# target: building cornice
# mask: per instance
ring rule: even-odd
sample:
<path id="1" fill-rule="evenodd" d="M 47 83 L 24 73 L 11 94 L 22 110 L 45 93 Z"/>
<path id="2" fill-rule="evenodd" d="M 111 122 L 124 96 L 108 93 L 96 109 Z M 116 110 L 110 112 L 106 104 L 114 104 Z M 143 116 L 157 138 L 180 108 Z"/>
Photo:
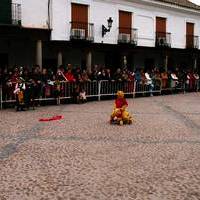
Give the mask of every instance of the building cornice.
<path id="1" fill-rule="evenodd" d="M 195 15 L 199 15 L 200 17 L 200 10 L 197 10 L 190 8 L 185 7 L 178 5 L 162 2 L 160 2 L 152 0 L 96 0 L 94 1 L 103 2 L 118 4 L 122 4 L 124 5 L 133 6 L 135 4 L 141 5 L 154 7 L 159 8 L 171 10 L 182 13 L 192 14 Z"/>

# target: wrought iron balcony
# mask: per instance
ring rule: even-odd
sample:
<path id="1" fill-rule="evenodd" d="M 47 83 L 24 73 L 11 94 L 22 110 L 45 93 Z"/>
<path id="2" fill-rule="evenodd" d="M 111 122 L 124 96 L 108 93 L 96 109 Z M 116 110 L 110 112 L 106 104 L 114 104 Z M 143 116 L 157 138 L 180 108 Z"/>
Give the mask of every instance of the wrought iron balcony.
<path id="1" fill-rule="evenodd" d="M 198 36 L 190 35 L 186 35 L 186 48 L 194 49 L 198 49 L 199 47 L 199 37 Z"/>
<path id="2" fill-rule="evenodd" d="M 12 24 L 15 25 L 21 25 L 21 4 L 12 3 Z"/>
<path id="3" fill-rule="evenodd" d="M 73 40 L 83 40 L 91 42 L 95 41 L 94 40 L 94 24 L 90 23 L 78 22 L 70 22 L 71 26 L 70 31 L 70 39 Z"/>
<path id="4" fill-rule="evenodd" d="M 156 47 L 171 47 L 171 33 L 161 32 L 156 32 Z"/>
<path id="5" fill-rule="evenodd" d="M 21 4 L 11 3 L 12 4 L 6 3 L 1 2 L 0 5 L 0 24 L 5 25 L 21 25 Z"/>
<path id="6" fill-rule="evenodd" d="M 136 46 L 137 45 L 138 37 L 138 30 L 136 29 L 131 28 L 127 28 L 119 27 L 118 43 L 121 44 L 132 44 Z"/>

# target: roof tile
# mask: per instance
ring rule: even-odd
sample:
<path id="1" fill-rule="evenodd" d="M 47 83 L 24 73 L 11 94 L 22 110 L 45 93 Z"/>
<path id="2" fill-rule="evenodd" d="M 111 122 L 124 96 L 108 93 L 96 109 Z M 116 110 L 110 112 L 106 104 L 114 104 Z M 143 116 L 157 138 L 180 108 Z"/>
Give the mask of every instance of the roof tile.
<path id="1" fill-rule="evenodd" d="M 199 10 L 200 12 L 200 6 L 197 5 L 187 0 L 153 0 L 156 1 L 166 3 L 179 6 L 182 7 L 188 8 L 196 10 Z"/>

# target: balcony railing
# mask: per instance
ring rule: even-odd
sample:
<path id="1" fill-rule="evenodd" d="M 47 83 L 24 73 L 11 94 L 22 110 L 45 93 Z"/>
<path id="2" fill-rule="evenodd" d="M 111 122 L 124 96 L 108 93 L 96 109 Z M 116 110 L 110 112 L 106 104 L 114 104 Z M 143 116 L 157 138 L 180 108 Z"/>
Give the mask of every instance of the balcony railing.
<path id="1" fill-rule="evenodd" d="M 12 24 L 15 25 L 21 25 L 21 4 L 12 3 Z"/>
<path id="2" fill-rule="evenodd" d="M 199 48 L 199 37 L 198 36 L 190 35 L 186 35 L 186 48 L 197 49 Z"/>
<path id="3" fill-rule="evenodd" d="M 71 26 L 70 37 L 71 40 L 84 40 L 92 42 L 94 41 L 94 24 L 90 23 L 78 22 L 70 22 Z"/>
<path id="4" fill-rule="evenodd" d="M 132 44 L 136 46 L 137 45 L 138 37 L 138 31 L 137 29 L 127 28 L 119 27 L 118 43 L 121 44 Z"/>
<path id="5" fill-rule="evenodd" d="M 156 46 L 159 47 L 171 47 L 171 33 L 161 32 L 156 32 Z"/>

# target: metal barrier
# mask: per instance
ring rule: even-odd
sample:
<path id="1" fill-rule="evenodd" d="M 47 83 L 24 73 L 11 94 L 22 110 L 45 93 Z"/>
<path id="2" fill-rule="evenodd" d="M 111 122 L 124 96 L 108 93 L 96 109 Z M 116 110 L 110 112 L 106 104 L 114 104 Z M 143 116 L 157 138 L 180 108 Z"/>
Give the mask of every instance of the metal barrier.
<path id="1" fill-rule="evenodd" d="M 161 94 L 162 90 L 162 84 L 160 79 L 157 79 L 153 80 L 151 82 L 139 81 L 135 81 L 135 86 L 134 93 L 136 94 L 140 94 L 144 95 L 147 94 L 154 95 L 152 94 L 157 93 Z"/>
<path id="2" fill-rule="evenodd" d="M 123 81 L 119 82 L 113 81 L 100 81 L 99 84 L 99 101 L 101 96 L 111 96 L 115 95 L 117 91 L 121 90 L 125 92 L 123 93 L 127 95 L 133 95 L 134 97 L 135 83 L 134 81 L 125 81 L 127 82 Z"/>
<path id="3" fill-rule="evenodd" d="M 2 94 L 2 86 L 0 84 L 0 109 L 4 108 L 3 107 L 3 103 Z"/>
<path id="4" fill-rule="evenodd" d="M 34 96 L 35 101 L 50 101 L 48 100 L 54 101 L 58 98 L 62 100 L 63 99 L 72 99 L 74 92 L 77 86 L 85 90 L 87 97 L 96 97 L 100 102 L 101 97 L 108 96 L 114 96 L 118 90 L 123 90 L 126 95 L 133 95 L 133 99 L 137 94 L 147 95 L 160 94 L 165 91 L 177 91 L 182 90 L 184 93 L 189 91 L 187 83 L 178 82 L 180 84 L 175 84 L 173 88 L 171 84 L 170 87 L 162 87 L 162 80 L 157 80 L 153 80 L 151 83 L 139 81 L 126 81 L 128 82 L 122 81 L 120 82 L 103 80 L 101 81 L 92 81 L 79 83 L 71 82 L 61 82 L 56 87 L 53 83 L 49 84 L 41 85 L 35 89 Z M 0 86 L 0 109 L 2 109 L 5 103 L 15 103 L 15 95 L 13 95 L 12 87 L 9 88 Z M 196 92 L 200 91 L 200 80 L 196 80 L 194 87 L 192 91 Z M 59 94 L 56 94 L 56 91 L 59 91 Z"/>
<path id="5" fill-rule="evenodd" d="M 189 92 L 198 92 L 200 88 L 200 80 L 195 80 L 195 81 L 192 85 L 187 81 L 185 81 L 181 80 L 177 82 L 178 81 L 173 81 L 173 79 L 170 83 L 169 82 L 167 87 L 162 87 L 162 92 L 168 91 L 172 92 L 176 92 L 180 91 L 184 93 Z"/>
<path id="6" fill-rule="evenodd" d="M 184 82 L 183 82 L 172 81 L 168 83 L 166 87 L 163 87 L 162 85 L 162 92 L 166 92 L 167 91 L 173 93 L 171 92 L 178 91 L 182 91 L 184 94 L 186 86 Z"/>
<path id="7" fill-rule="evenodd" d="M 35 101 L 53 101 L 59 98 L 59 100 L 66 99 L 70 99 L 73 97 L 74 89 L 75 91 L 77 86 L 81 88 L 86 92 L 86 96 L 89 97 L 97 97 L 100 102 L 101 98 L 101 97 L 115 95 L 118 90 L 123 90 L 125 94 L 133 95 L 134 97 L 135 82 L 133 81 L 124 82 L 108 81 L 104 80 L 102 81 L 92 81 L 79 83 L 71 82 L 60 82 L 60 84 L 56 86 L 52 83 L 47 84 L 36 87 L 34 93 Z M 3 91 L 1 87 L 0 94 L 0 98 L 1 108 L 2 108 L 4 103 L 13 103 L 17 100 L 15 100 L 15 95 L 12 94 L 14 93 L 7 93 L 7 91 Z M 59 91 L 59 94 L 56 94 L 56 91 Z"/>
<path id="8" fill-rule="evenodd" d="M 196 83 L 197 87 L 197 92 L 200 91 L 200 81 L 199 79 Z"/>

